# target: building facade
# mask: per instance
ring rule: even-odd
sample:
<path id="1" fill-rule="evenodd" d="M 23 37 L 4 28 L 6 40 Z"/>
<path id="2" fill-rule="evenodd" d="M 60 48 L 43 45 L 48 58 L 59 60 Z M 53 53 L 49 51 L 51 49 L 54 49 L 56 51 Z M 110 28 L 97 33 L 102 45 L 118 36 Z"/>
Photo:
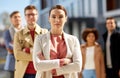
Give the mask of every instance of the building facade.
<path id="1" fill-rule="evenodd" d="M 66 24 L 65 28 L 64 28 L 66 32 L 77 36 L 82 43 L 81 36 L 81 34 L 83 30 L 87 27 L 91 27 L 89 28 L 96 27 L 94 28 L 98 29 L 100 35 L 101 35 L 106 31 L 105 24 L 105 18 L 111 16 L 115 17 L 117 20 L 119 25 L 120 17 L 119 19 L 120 13 L 120 0 L 31 0 L 30 4 L 32 4 L 36 6 L 38 8 L 39 12 L 39 16 L 38 25 L 39 23 L 42 27 L 50 29 L 50 26 L 48 20 L 48 15 L 49 9 L 53 6 L 57 4 L 61 4 L 62 5 L 67 9 L 68 15 L 68 22 Z M 101 41 L 101 36 L 100 39 Z"/>

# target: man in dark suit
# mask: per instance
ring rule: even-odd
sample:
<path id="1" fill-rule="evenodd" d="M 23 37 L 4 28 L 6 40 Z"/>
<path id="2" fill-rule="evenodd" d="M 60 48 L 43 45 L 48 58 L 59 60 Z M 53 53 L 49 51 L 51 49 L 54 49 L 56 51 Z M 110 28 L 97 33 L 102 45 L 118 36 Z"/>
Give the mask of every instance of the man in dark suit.
<path id="1" fill-rule="evenodd" d="M 112 17 L 110 17 L 106 19 L 106 23 L 107 33 L 106 31 L 103 35 L 104 43 L 104 48 L 105 46 L 104 50 L 105 54 L 104 53 L 105 57 L 105 61 L 106 71 L 106 75 L 107 77 L 105 78 L 119 78 L 120 76 L 120 34 L 118 30 L 117 31 L 117 27 L 115 19 Z"/>

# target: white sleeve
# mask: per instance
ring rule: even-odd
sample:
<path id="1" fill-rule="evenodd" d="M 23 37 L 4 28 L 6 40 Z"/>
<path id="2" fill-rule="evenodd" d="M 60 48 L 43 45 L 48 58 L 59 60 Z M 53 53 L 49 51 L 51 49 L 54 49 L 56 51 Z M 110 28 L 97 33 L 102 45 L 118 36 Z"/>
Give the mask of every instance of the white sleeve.
<path id="1" fill-rule="evenodd" d="M 79 42 L 77 38 L 74 38 L 74 44 L 72 45 L 68 45 L 73 47 L 73 49 L 71 50 L 73 54 L 72 61 L 73 59 L 73 62 L 69 64 L 62 67 L 56 69 L 57 73 L 57 75 L 68 74 L 69 73 L 80 72 L 82 67 L 82 58 L 80 46 Z"/>
<path id="2" fill-rule="evenodd" d="M 35 39 L 34 43 L 33 52 L 33 63 L 36 71 L 42 71 L 40 72 L 44 71 L 48 71 L 53 69 L 58 68 L 60 67 L 59 60 L 60 59 L 51 60 L 47 59 L 49 60 L 40 60 L 37 55 L 39 53 L 37 52 L 42 52 L 42 48 L 41 37 L 43 36 L 37 36 Z M 44 44 L 43 43 L 43 45 L 44 45 Z"/>

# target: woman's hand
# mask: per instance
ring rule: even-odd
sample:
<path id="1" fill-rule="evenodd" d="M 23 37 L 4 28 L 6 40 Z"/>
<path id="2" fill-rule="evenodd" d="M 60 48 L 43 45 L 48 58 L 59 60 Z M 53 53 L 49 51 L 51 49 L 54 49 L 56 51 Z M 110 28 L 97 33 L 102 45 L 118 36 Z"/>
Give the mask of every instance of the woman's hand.
<path id="1" fill-rule="evenodd" d="M 40 60 L 45 60 L 44 56 L 43 56 L 42 52 L 39 52 L 37 55 Z"/>
<path id="2" fill-rule="evenodd" d="M 72 62 L 72 59 L 64 58 L 64 65 L 66 65 Z"/>
<path id="3" fill-rule="evenodd" d="M 60 66 L 63 66 L 68 64 L 72 62 L 72 59 L 65 58 L 61 58 L 63 59 L 60 59 Z"/>
<path id="4" fill-rule="evenodd" d="M 23 49 L 23 51 L 29 54 L 30 54 L 30 48 L 27 48 L 27 47 Z"/>
<path id="5" fill-rule="evenodd" d="M 51 71 L 52 75 L 56 75 L 56 69 L 54 69 Z"/>

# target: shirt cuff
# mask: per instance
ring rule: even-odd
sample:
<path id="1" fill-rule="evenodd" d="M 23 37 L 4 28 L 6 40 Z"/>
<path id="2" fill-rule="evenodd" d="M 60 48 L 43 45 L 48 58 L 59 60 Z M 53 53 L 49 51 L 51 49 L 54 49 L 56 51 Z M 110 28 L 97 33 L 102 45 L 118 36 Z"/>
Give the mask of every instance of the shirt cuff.
<path id="1" fill-rule="evenodd" d="M 60 59 L 60 67 L 64 65 L 64 59 Z"/>

